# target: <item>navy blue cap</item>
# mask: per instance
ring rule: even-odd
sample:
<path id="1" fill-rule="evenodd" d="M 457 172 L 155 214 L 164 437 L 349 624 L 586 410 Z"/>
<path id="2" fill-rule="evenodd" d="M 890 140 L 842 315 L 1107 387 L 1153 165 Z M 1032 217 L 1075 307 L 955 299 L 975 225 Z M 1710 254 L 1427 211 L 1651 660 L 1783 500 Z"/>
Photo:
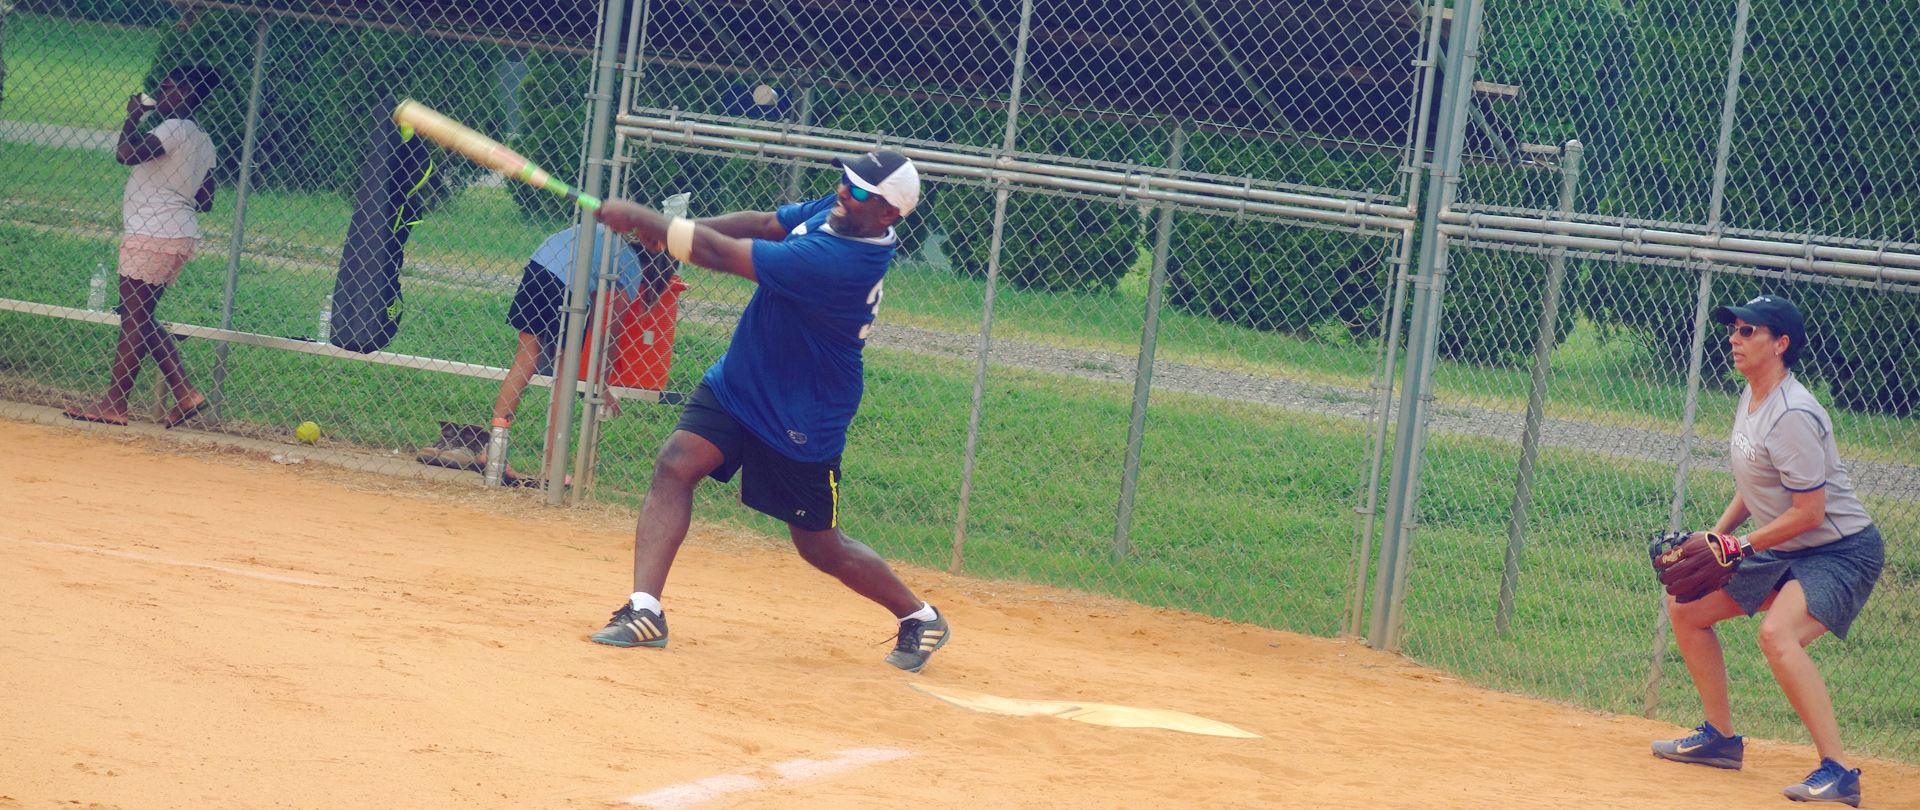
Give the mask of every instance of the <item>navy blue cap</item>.
<path id="1" fill-rule="evenodd" d="M 1712 319 L 1723 324 L 1732 324 L 1736 319 L 1743 320 L 1750 324 L 1765 326 L 1775 336 L 1786 336 L 1791 338 L 1786 359 L 1789 364 L 1798 357 L 1806 342 L 1805 322 L 1802 313 L 1793 303 L 1784 298 L 1770 295 L 1760 295 L 1739 306 L 1723 306 L 1713 310 Z"/>

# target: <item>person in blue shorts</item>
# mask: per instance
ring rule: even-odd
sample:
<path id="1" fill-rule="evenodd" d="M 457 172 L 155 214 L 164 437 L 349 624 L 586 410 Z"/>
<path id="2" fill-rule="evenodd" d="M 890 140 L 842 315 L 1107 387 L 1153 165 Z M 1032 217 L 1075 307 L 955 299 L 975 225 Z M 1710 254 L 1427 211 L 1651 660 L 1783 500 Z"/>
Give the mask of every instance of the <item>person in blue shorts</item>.
<path id="1" fill-rule="evenodd" d="M 949 637 L 948 621 L 936 608 L 916 597 L 877 553 L 841 530 L 839 500 L 845 434 L 863 394 L 862 351 L 882 303 L 884 275 L 899 243 L 893 226 L 920 202 L 919 174 L 909 159 L 891 149 L 833 161 L 845 173 L 836 193 L 769 212 L 745 211 L 696 220 L 669 217 L 625 200 L 608 200 L 598 214 L 603 224 L 682 261 L 757 283 L 726 351 L 693 391 L 676 428 L 658 452 L 635 532 L 633 591 L 592 641 L 622 647 L 665 647 L 668 637 L 661 597 L 670 566 L 690 526 L 693 489 L 706 477 L 725 483 L 739 474 L 744 505 L 784 521 L 800 557 L 891 612 L 898 624 L 896 647 L 885 660 L 902 671 L 919 672 Z"/>
<path id="2" fill-rule="evenodd" d="M 1779 296 L 1761 295 L 1741 305 L 1718 307 L 1712 317 L 1729 327 L 1728 341 L 1734 367 L 1748 382 L 1736 405 L 1729 455 L 1737 492 L 1711 531 L 1727 537 L 1735 572 L 1723 587 L 1688 603 L 1668 596 L 1667 607 L 1677 645 L 1701 699 L 1705 721 L 1692 735 L 1651 744 L 1655 757 L 1737 770 L 1743 766 L 1744 738 L 1733 733 L 1726 664 L 1714 626 L 1721 621 L 1766 612 L 1759 626 L 1759 646 L 1783 692 L 1808 730 L 1822 762 L 1803 782 L 1786 787 L 1785 795 L 1794 801 L 1860 804 L 1860 770 L 1847 767 L 1832 699 L 1807 647 L 1828 632 L 1843 640 L 1873 591 L 1884 564 L 1883 539 L 1852 487 L 1837 449 L 1833 422 L 1814 396 L 1789 370 L 1808 346 L 1803 315 L 1793 303 Z M 1739 537 L 1731 534 L 1751 519 L 1753 530 Z"/>

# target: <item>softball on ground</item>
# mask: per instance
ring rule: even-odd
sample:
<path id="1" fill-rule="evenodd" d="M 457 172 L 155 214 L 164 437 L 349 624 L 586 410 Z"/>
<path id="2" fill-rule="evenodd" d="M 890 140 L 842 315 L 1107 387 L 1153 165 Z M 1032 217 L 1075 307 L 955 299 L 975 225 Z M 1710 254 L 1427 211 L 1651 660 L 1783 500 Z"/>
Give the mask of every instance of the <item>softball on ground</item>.
<path id="1" fill-rule="evenodd" d="M 297 428 L 295 432 L 296 437 L 301 441 L 308 444 L 314 444 L 322 434 L 319 427 L 315 422 L 307 421 L 300 424 Z"/>

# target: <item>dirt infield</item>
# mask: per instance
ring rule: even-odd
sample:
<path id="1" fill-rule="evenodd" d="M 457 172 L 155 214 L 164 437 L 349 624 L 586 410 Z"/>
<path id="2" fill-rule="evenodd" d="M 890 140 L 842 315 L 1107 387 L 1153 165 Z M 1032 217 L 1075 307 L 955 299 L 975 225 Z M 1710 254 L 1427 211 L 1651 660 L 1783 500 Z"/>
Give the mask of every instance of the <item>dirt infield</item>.
<path id="1" fill-rule="evenodd" d="M 772 541 L 722 526 L 697 526 L 666 595 L 674 642 L 666 651 L 611 649 L 586 642 L 627 590 L 630 525 L 614 510 L 545 511 L 527 496 L 267 462 L 251 454 L 184 450 L 162 441 L 0 421 L 8 462 L 0 503 L 0 808 L 733 808 L 1570 807 L 1574 808 L 1789 807 L 1778 791 L 1815 764 L 1809 747 L 1756 743 L 1743 773 L 1655 761 L 1645 743 L 1677 729 L 1637 718 L 1608 716 L 1484 690 L 1347 642 L 1306 637 L 1043 588 L 904 570 L 907 581 L 951 615 L 955 640 L 917 677 L 884 666 L 891 620 Z M 1011 698 L 1095 702 L 1189 712 L 1263 735 L 1239 739 L 967 713 L 904 686 L 914 681 Z M 1867 807 L 1920 807 L 1920 767 L 1864 760 Z"/>

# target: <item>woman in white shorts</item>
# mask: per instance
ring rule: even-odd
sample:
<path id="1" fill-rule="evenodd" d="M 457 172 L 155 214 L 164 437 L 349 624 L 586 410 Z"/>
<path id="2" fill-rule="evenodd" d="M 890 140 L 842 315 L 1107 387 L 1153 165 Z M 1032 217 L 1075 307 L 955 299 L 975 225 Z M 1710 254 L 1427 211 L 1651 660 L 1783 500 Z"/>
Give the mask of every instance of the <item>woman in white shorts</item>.
<path id="1" fill-rule="evenodd" d="M 1724 536 L 1739 567 L 1724 587 L 1690 603 L 1667 598 L 1676 643 L 1699 693 L 1706 721 L 1690 736 L 1652 743 L 1655 757 L 1737 770 L 1743 765 L 1744 738 L 1733 733 L 1726 665 L 1714 625 L 1724 620 L 1766 612 L 1759 626 L 1759 645 L 1780 687 L 1807 728 L 1822 762 L 1806 779 L 1783 790 L 1788 799 L 1806 802 L 1837 802 L 1857 806 L 1861 800 L 1860 771 L 1847 766 L 1831 696 L 1806 647 L 1828 632 L 1843 640 L 1871 594 L 1884 565 L 1883 540 L 1853 489 L 1838 452 L 1831 419 L 1814 397 L 1789 370 L 1807 345 L 1802 313 L 1788 300 L 1764 294 L 1738 306 L 1718 308 L 1712 317 L 1731 328 L 1728 339 L 1734 368 L 1749 381 L 1738 402 L 1730 445 L 1736 494 L 1712 530 Z M 1751 533 L 1730 536 L 1751 519 Z"/>
<path id="2" fill-rule="evenodd" d="M 210 137 L 192 120 L 192 112 L 220 82 L 219 74 L 207 66 L 176 67 L 163 78 L 149 108 L 140 94 L 129 96 L 116 152 L 117 162 L 134 167 L 123 197 L 124 236 L 119 253 L 120 334 L 113 356 L 110 385 L 102 399 L 90 408 L 68 407 L 65 416 L 78 420 L 124 425 L 128 422 L 128 397 L 145 356 L 151 353 L 175 400 L 163 419 L 164 427 L 172 428 L 205 409 L 209 400 L 187 380 L 181 354 L 173 338 L 153 319 L 157 302 L 194 253 L 200 233 L 194 213 L 210 211 L 215 187 L 210 173 L 218 157 Z M 150 109 L 166 120 L 145 136 L 138 134 L 137 125 Z"/>

